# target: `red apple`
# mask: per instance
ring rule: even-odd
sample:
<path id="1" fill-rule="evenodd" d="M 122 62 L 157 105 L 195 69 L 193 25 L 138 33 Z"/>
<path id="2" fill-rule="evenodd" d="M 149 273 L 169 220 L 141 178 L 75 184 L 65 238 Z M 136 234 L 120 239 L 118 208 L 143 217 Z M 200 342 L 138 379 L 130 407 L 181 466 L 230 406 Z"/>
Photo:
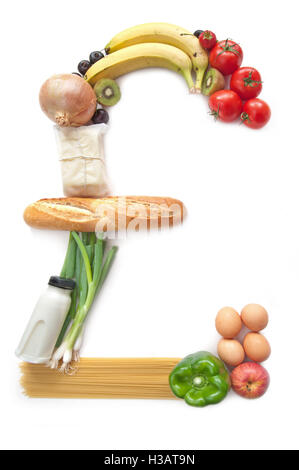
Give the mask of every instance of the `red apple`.
<path id="1" fill-rule="evenodd" d="M 254 362 L 246 362 L 241 364 L 234 369 L 231 374 L 231 381 L 233 390 L 238 394 L 243 397 L 248 398 L 256 398 L 262 396 L 266 391 L 269 385 L 270 379 L 269 375 L 266 369 L 259 364 Z"/>

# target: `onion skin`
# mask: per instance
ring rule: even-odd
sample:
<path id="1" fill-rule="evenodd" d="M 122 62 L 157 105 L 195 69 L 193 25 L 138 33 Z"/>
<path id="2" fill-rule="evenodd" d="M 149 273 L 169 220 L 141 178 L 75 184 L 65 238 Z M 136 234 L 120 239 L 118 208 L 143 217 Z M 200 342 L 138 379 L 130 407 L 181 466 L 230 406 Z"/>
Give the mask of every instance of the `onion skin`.
<path id="1" fill-rule="evenodd" d="M 39 99 L 41 108 L 48 118 L 61 127 L 78 127 L 86 124 L 90 121 L 96 110 L 97 103 L 95 94 L 92 87 L 82 78 L 73 74 L 61 74 L 50 77 L 42 86 L 39 95 Z"/>

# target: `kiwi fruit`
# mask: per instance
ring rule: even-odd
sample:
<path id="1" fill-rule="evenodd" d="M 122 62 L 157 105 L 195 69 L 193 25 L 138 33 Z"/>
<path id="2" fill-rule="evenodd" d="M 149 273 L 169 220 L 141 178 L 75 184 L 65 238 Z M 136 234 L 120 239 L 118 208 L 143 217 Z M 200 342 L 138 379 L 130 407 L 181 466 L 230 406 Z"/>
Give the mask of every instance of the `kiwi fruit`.
<path id="1" fill-rule="evenodd" d="M 116 104 L 120 100 L 121 94 L 119 87 L 115 81 L 111 79 L 107 78 L 100 79 L 95 85 L 94 90 L 98 103 L 105 106 L 112 106 Z"/>
<path id="2" fill-rule="evenodd" d="M 215 91 L 221 90 L 225 88 L 225 79 L 221 72 L 214 68 L 209 68 L 211 69 L 208 69 L 203 79 L 202 92 L 203 95 L 208 96 L 212 95 Z"/>

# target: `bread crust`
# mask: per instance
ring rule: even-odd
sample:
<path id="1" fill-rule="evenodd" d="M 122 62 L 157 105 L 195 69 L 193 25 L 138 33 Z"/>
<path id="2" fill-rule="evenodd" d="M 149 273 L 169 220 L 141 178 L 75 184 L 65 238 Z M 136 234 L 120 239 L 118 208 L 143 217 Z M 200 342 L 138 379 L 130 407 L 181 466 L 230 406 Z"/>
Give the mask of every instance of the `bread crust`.
<path id="1" fill-rule="evenodd" d="M 176 199 L 165 197 L 139 196 L 111 196 L 103 198 L 64 198 L 42 199 L 30 205 L 25 209 L 24 216 L 25 222 L 32 227 L 42 229 L 87 232 L 101 232 L 125 230 L 131 230 L 138 231 L 144 229 L 148 230 L 172 226 L 178 223 L 182 223 L 185 215 L 185 209 L 183 203 Z"/>

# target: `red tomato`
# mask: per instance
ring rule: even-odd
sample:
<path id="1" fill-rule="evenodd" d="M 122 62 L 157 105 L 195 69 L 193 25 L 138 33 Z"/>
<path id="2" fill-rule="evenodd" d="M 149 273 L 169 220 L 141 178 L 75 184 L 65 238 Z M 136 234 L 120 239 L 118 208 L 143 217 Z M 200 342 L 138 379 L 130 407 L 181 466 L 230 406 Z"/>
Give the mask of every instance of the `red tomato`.
<path id="1" fill-rule="evenodd" d="M 210 50 L 211 49 L 216 45 L 217 41 L 216 35 L 211 31 L 207 30 L 203 32 L 202 32 L 199 37 L 199 40 L 203 48 Z"/>
<path id="2" fill-rule="evenodd" d="M 211 95 L 209 99 L 209 106 L 211 110 L 210 114 L 214 116 L 215 118 L 225 122 L 231 122 L 238 118 L 242 111 L 242 102 L 240 98 L 234 91 L 230 90 L 220 90 Z"/>
<path id="3" fill-rule="evenodd" d="M 227 75 L 231 74 L 241 65 L 243 58 L 243 52 L 241 48 L 238 44 L 233 41 L 226 39 L 228 40 L 221 41 L 217 43 L 210 53 L 209 60 L 210 66 L 219 70 L 223 75 Z"/>
<path id="4" fill-rule="evenodd" d="M 254 98 L 249 100 L 244 104 L 243 111 L 241 115 L 242 122 L 248 127 L 254 129 L 258 129 L 265 126 L 270 119 L 271 115 L 271 110 L 268 104 L 264 101 L 258 98 Z"/>
<path id="5" fill-rule="evenodd" d="M 241 98 L 243 100 L 248 100 L 257 97 L 260 93 L 262 89 L 262 85 L 261 76 L 259 72 L 255 68 L 249 67 L 243 67 L 236 70 L 233 74 L 231 78 L 230 85 L 231 90 L 235 91 Z"/>

